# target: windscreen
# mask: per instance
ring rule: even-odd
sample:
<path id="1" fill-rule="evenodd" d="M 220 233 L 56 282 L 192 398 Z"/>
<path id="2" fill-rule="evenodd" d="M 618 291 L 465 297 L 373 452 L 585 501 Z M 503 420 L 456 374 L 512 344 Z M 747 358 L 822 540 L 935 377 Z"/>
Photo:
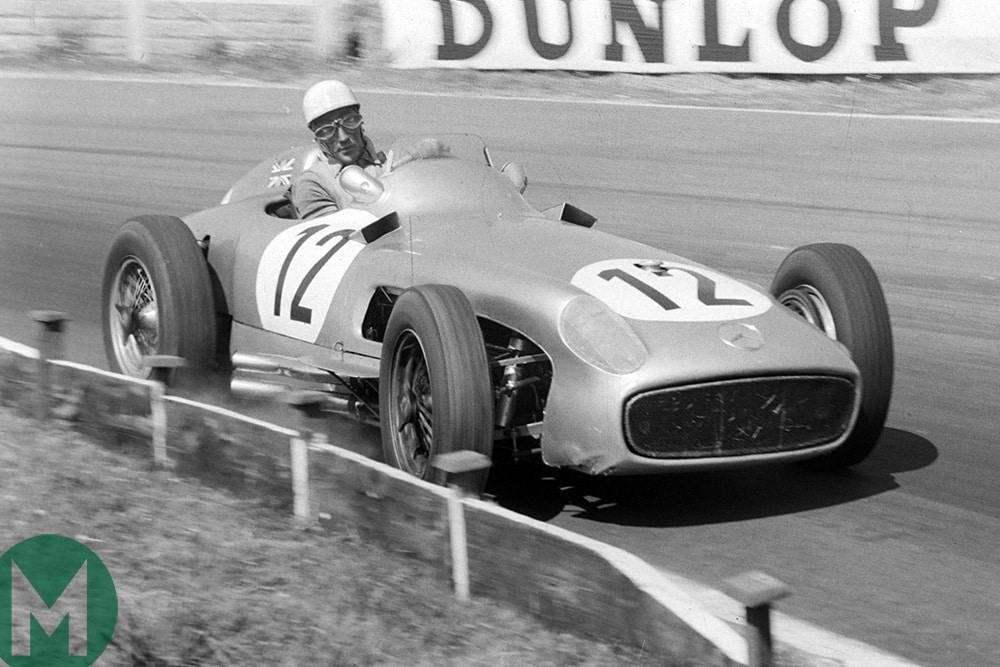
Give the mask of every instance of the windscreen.
<path id="1" fill-rule="evenodd" d="M 460 159 L 493 166 L 483 139 L 477 135 L 444 133 L 446 134 L 417 136 L 413 135 L 401 137 L 394 142 L 386 153 L 386 160 L 390 171 L 417 160 Z"/>

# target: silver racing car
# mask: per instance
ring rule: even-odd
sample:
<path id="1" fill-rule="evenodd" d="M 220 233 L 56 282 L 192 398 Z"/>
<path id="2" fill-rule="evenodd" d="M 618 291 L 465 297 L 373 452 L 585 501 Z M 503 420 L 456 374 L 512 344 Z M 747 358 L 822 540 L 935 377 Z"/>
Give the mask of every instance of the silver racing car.
<path id="1" fill-rule="evenodd" d="M 260 164 L 235 184 L 219 206 L 181 218 L 157 215 L 132 218 L 121 227 L 107 256 L 102 295 L 106 350 L 112 368 L 131 376 L 149 377 L 151 355 L 185 357 L 188 369 L 169 372 L 168 381 L 207 372 L 224 376 L 236 394 L 275 397 L 305 391 L 322 397 L 323 409 L 380 423 L 385 461 L 422 478 L 439 479 L 431 462 L 435 455 L 458 450 L 519 457 L 539 454 L 545 463 L 598 475 L 656 473 L 812 458 L 825 466 L 850 466 L 863 460 L 876 444 L 886 418 L 893 382 L 893 343 L 888 313 L 877 275 L 858 251 L 846 245 L 823 243 L 796 248 L 781 264 L 768 291 L 664 250 L 596 231 L 594 217 L 568 204 L 540 212 L 524 199 L 525 173 L 516 163 L 498 168 L 477 136 L 444 136 L 396 142 L 378 176 L 352 166 L 341 171 L 342 208 L 308 221 L 293 218 L 285 193 L 290 179 L 320 157 L 315 147 L 294 148 Z"/>

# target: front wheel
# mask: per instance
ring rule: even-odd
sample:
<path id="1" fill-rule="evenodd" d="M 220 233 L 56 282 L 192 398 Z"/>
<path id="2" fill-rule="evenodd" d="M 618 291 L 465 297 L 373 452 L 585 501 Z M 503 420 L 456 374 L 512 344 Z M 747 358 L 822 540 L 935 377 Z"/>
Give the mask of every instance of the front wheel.
<path id="1" fill-rule="evenodd" d="M 832 243 L 822 243 L 799 247 L 792 251 L 781 264 L 772 283 L 771 292 L 780 303 L 844 345 L 849 351 L 860 372 L 862 394 L 860 412 L 854 428 L 845 442 L 833 452 L 815 461 L 823 467 L 838 468 L 852 466 L 866 458 L 875 446 L 885 423 L 891 398 L 894 370 L 893 340 L 889 315 L 881 285 L 875 271 L 861 253 L 851 246 Z"/>
<path id="2" fill-rule="evenodd" d="M 216 339 L 214 302 L 207 263 L 190 230 L 180 218 L 148 215 L 130 219 L 119 230 L 106 259 L 102 291 L 102 315 L 105 349 L 111 370 L 136 378 L 151 378 L 154 370 L 145 361 L 152 355 L 181 356 L 196 375 L 209 370 L 215 356 Z M 169 383 L 174 381 L 173 372 L 159 378 Z"/>
<path id="3" fill-rule="evenodd" d="M 470 450 L 490 457 L 493 443 L 493 418 L 492 389 L 482 334 L 471 306 L 462 291 L 450 286 L 424 284 L 400 295 L 391 312 L 383 342 L 379 384 L 379 405 L 383 453 L 387 463 L 420 478 L 437 483 L 445 482 L 443 474 L 433 468 L 433 457 L 458 450 Z M 489 472 L 481 471 L 466 479 L 470 492 L 482 492 Z"/>

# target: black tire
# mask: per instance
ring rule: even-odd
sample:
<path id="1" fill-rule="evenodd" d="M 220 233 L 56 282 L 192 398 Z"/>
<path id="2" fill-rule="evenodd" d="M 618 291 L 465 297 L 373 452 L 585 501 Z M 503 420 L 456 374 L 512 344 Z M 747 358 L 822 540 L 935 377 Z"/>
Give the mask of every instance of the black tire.
<path id="1" fill-rule="evenodd" d="M 214 362 L 216 343 L 216 318 L 210 277 L 206 260 L 190 230 L 179 217 L 147 215 L 129 219 L 119 230 L 106 259 L 102 290 L 102 315 L 105 349 L 110 367 L 113 371 L 137 378 L 153 378 L 153 370 L 143 363 L 143 358 L 155 355 L 178 356 L 186 361 L 186 370 L 163 371 L 156 379 L 173 385 L 179 377 L 197 378 L 209 372 Z"/>
<path id="2" fill-rule="evenodd" d="M 385 462 L 418 477 L 442 485 L 445 475 L 431 466 L 434 456 L 460 450 L 469 450 L 491 457 L 493 441 L 493 412 L 492 389 L 483 337 L 471 305 L 461 291 L 451 286 L 423 285 L 404 292 L 395 304 L 387 324 L 380 365 L 379 400 L 382 445 Z M 486 484 L 488 470 L 464 476 L 463 485 L 471 494 L 481 492 Z"/>
<path id="3" fill-rule="evenodd" d="M 876 445 L 885 423 L 891 399 L 894 371 L 894 356 L 891 323 L 882 288 L 874 269 L 859 251 L 847 244 L 821 243 L 799 247 L 792 251 L 781 264 L 772 283 L 771 292 L 781 303 L 814 324 L 829 336 L 845 345 L 860 371 L 862 399 L 858 420 L 847 440 L 832 453 L 814 460 L 815 465 L 825 468 L 841 468 L 854 465 L 865 459 Z"/>

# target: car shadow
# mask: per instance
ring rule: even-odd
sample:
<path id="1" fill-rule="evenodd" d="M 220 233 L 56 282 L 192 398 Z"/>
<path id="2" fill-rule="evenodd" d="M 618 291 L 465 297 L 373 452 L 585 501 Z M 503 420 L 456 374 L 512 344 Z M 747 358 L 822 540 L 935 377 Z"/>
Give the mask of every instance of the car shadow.
<path id="1" fill-rule="evenodd" d="M 540 462 L 496 463 L 491 471 L 486 496 L 509 510 L 545 521 L 564 513 L 594 521 L 633 526 L 676 527 L 716 524 L 791 514 L 851 502 L 900 488 L 895 475 L 933 465 L 939 451 L 929 440 L 911 432 L 886 428 L 872 454 L 861 464 L 848 470 L 831 472 L 815 470 L 800 464 L 769 465 L 726 471 L 623 477 L 595 477 L 572 471 L 549 468 Z M 382 461 L 379 427 L 346 418 L 307 419 L 286 405 L 257 405 L 253 414 L 290 428 L 301 428 L 324 435 L 328 442 L 356 452 L 374 460 Z"/>
<path id="2" fill-rule="evenodd" d="M 887 427 L 883 432 L 878 444 L 872 454 L 856 469 L 871 473 L 890 474 L 908 472 L 924 468 L 933 464 L 938 456 L 938 450 L 932 443 L 922 436 L 909 432 Z"/>
<path id="3" fill-rule="evenodd" d="M 906 431 L 886 429 L 875 451 L 865 462 L 849 470 L 831 472 L 812 469 L 805 465 L 785 464 L 724 471 L 633 477 L 593 477 L 574 472 L 548 468 L 541 464 L 495 467 L 486 491 L 499 505 L 545 522 L 563 513 L 596 521 L 630 526 L 675 527 L 715 524 L 792 514 L 852 502 L 900 488 L 895 474 L 929 466 L 937 459 L 937 448 L 923 437 Z"/>

